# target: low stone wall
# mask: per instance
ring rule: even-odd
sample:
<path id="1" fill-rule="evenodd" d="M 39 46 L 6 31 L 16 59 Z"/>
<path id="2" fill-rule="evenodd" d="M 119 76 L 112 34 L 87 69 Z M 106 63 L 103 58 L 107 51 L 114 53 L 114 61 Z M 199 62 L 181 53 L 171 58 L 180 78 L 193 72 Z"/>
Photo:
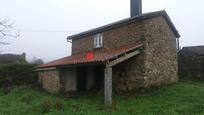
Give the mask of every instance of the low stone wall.
<path id="1" fill-rule="evenodd" d="M 59 93 L 61 85 L 60 84 L 59 71 L 57 70 L 52 70 L 48 71 L 42 71 L 38 72 L 39 76 L 39 80 L 42 84 L 43 88 L 49 92 L 55 94 Z"/>

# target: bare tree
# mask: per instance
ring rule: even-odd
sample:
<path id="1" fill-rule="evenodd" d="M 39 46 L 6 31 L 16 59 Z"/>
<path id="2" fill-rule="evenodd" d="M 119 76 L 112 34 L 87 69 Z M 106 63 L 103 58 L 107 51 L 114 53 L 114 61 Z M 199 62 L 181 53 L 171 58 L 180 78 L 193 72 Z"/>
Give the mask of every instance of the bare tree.
<path id="1" fill-rule="evenodd" d="M 6 45 L 10 44 L 2 41 L 2 40 L 7 38 L 10 37 L 15 38 L 19 37 L 19 32 L 15 31 L 13 28 L 13 23 L 11 23 L 9 19 L 3 19 L 5 20 L 1 20 L 0 23 L 0 45 Z"/>

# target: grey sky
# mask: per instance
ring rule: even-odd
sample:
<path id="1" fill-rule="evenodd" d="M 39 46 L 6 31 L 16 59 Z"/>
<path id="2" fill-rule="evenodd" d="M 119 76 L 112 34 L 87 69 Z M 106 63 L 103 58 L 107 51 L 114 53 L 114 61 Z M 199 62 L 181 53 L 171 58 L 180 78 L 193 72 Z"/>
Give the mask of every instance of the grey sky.
<path id="1" fill-rule="evenodd" d="M 21 36 L 17 39 L 10 38 L 9 40 L 12 44 L 8 46 L 4 46 L 1 50 L 6 51 L 3 53 L 19 53 L 26 52 L 28 60 L 31 60 L 34 56 L 42 59 L 48 61 L 70 55 L 71 53 L 71 44 L 65 41 L 67 36 L 110 23 L 129 17 L 130 13 L 130 0 L 0 0 L 1 5 L 0 10 L 0 19 L 8 18 L 15 23 L 15 29 L 20 30 Z M 156 11 L 165 9 L 182 36 L 181 39 L 181 45 L 184 46 L 200 45 L 204 45 L 204 41 L 202 37 L 204 37 L 204 33 L 203 29 L 204 23 L 204 6 L 203 8 L 204 0 L 143 0 L 143 13 L 148 12 Z"/>

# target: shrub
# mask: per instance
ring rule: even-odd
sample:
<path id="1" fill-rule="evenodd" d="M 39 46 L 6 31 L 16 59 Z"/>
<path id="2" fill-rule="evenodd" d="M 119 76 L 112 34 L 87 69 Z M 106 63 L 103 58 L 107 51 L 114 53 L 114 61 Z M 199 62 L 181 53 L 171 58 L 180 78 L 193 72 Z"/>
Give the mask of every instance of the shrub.
<path id="1" fill-rule="evenodd" d="M 57 101 L 54 106 L 57 110 L 62 110 L 63 109 L 63 105 L 62 102 L 58 101 Z"/>
<path id="2" fill-rule="evenodd" d="M 27 104 L 31 104 L 32 102 L 32 95 L 27 95 L 23 96 L 20 100 L 22 102 Z"/>
<path id="3" fill-rule="evenodd" d="M 35 71 L 35 67 L 33 65 L 25 63 L 16 63 L 14 64 L 0 64 L 0 87 L 6 87 L 14 85 L 28 85 L 37 83 L 38 79 L 37 74 Z"/>
<path id="4" fill-rule="evenodd" d="M 47 101 L 44 101 L 40 106 L 41 112 L 44 113 L 48 113 L 50 111 L 51 107 L 51 103 L 48 99 Z"/>
<path id="5" fill-rule="evenodd" d="M 74 109 L 79 110 L 81 106 L 80 104 L 73 104 L 70 106 Z"/>
<path id="6" fill-rule="evenodd" d="M 12 91 L 12 87 L 5 87 L 0 90 L 6 95 L 8 94 Z"/>

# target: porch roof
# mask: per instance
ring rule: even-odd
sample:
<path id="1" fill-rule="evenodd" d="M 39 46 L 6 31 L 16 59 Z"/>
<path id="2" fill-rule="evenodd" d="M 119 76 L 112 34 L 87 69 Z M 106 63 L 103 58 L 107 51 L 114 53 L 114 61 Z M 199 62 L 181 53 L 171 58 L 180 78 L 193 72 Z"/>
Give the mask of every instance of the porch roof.
<path id="1" fill-rule="evenodd" d="M 122 55 L 131 51 L 142 47 L 144 45 L 141 43 L 133 43 L 135 44 L 126 45 L 121 47 L 110 49 L 100 49 L 91 52 L 93 55 L 93 59 L 89 60 L 87 58 L 87 53 L 79 54 L 74 55 L 62 58 L 48 63 L 37 66 L 37 68 L 47 68 L 54 67 L 65 66 L 74 65 L 78 65 L 95 64 L 93 63 L 100 64 L 104 64 L 110 60 L 115 59 Z"/>

